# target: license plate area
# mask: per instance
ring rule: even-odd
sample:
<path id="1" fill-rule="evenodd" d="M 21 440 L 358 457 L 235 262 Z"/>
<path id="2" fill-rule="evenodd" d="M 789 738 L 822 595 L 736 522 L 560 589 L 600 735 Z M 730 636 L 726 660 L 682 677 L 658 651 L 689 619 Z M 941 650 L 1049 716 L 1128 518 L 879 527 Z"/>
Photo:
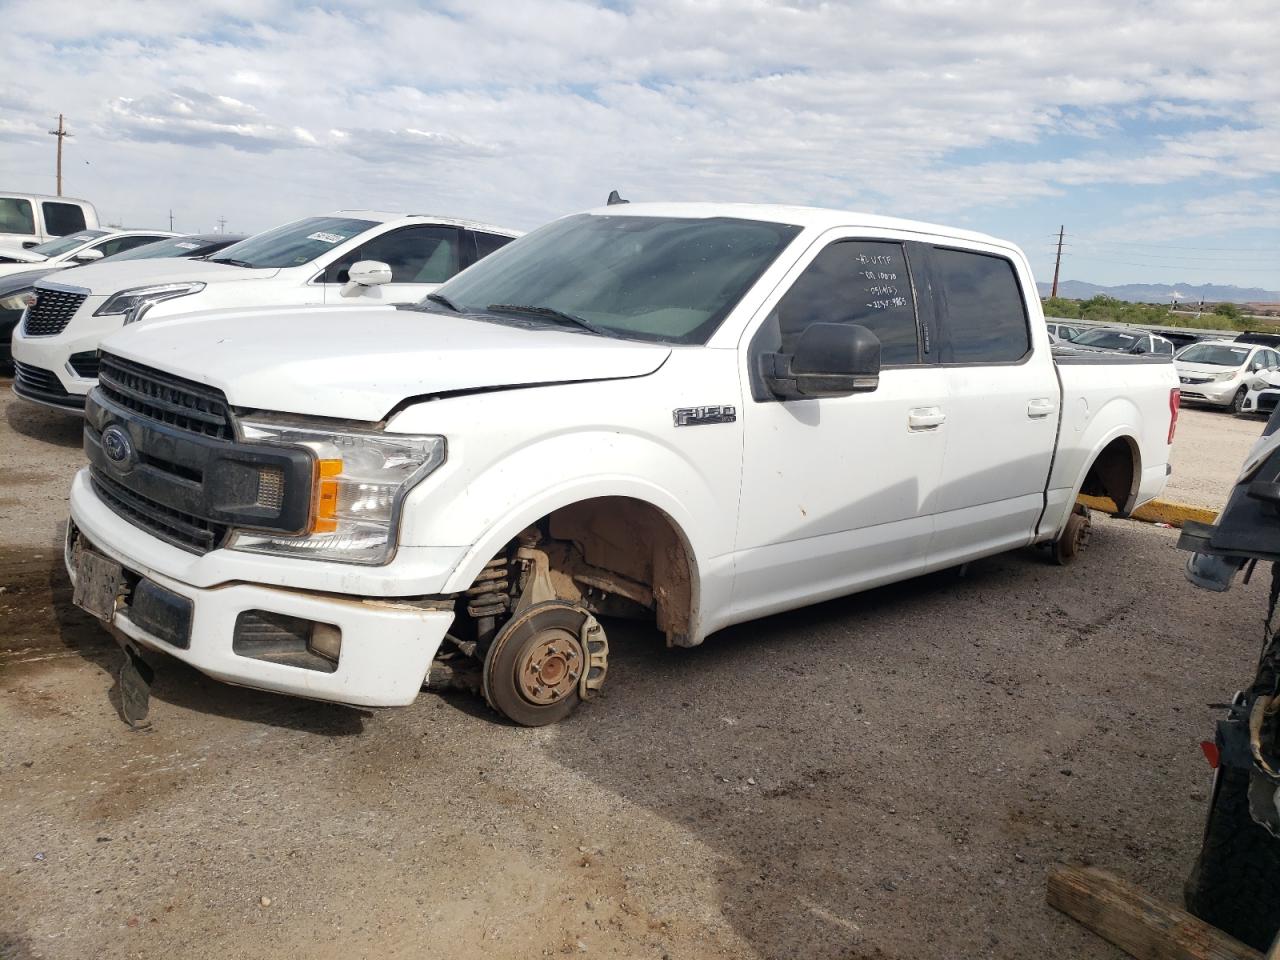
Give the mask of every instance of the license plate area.
<path id="1" fill-rule="evenodd" d="M 123 567 L 113 560 L 86 547 L 81 539 L 74 554 L 76 577 L 72 599 L 74 604 L 109 625 L 114 619 L 117 603 L 125 584 Z"/>

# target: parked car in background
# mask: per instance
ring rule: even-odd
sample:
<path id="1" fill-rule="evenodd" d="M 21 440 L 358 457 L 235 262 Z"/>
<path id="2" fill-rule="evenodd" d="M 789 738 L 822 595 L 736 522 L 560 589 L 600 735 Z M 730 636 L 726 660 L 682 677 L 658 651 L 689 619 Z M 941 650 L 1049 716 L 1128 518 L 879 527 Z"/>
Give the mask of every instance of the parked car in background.
<path id="1" fill-rule="evenodd" d="M 1244 415 L 1260 414 L 1268 416 L 1274 411 L 1280 398 L 1280 370 L 1262 370 L 1247 379 L 1245 384 L 1248 390 L 1241 404 L 1239 414 Z"/>
<path id="2" fill-rule="evenodd" d="M 1260 372 L 1280 369 L 1280 353 L 1271 347 L 1228 340 L 1205 340 L 1185 348 L 1176 355 L 1174 363 L 1179 378 L 1182 400 L 1228 408 L 1237 413 L 1242 412 L 1250 387 L 1248 381 Z"/>
<path id="3" fill-rule="evenodd" d="M 36 281 L 53 273 L 74 268 L 77 264 L 61 262 L 53 266 L 46 266 L 0 277 L 0 366 L 7 368 L 12 364 L 11 345 L 12 335 L 24 309 L 34 300 L 34 286 Z M 243 235 L 232 235 L 216 233 L 175 236 L 153 242 L 111 255 L 108 259 L 111 264 L 127 260 L 177 257 L 191 259 L 206 256 L 243 239 Z"/>
<path id="4" fill-rule="evenodd" d="M 227 682 L 323 700 L 384 707 L 412 702 L 423 684 L 471 686 L 512 721 L 535 726 L 564 718 L 605 683 L 609 651 L 601 616 L 651 617 L 658 642 L 690 648 L 723 627 L 1038 543 L 1067 563 L 1089 530 L 1079 493 L 1112 497 L 1123 516 L 1163 490 L 1177 413 L 1177 379 L 1166 357 L 1051 352 L 1030 266 L 1016 246 L 978 233 L 857 213 L 755 204 L 631 204 L 559 219 L 474 265 L 410 310 L 297 308 L 219 311 L 125 328 L 102 342 L 101 377 L 85 408 L 86 468 L 74 479 L 66 557 L 78 604 L 117 627 L 131 660 L 155 648 Z M 146 668 L 121 671 L 139 686 Z M 135 684 L 124 697 L 146 701 Z"/>
<path id="5" fill-rule="evenodd" d="M 28 248 L 53 238 L 83 230 L 97 228 L 100 223 L 95 207 L 86 200 L 37 194 L 0 192 L 0 247 Z"/>
<path id="6" fill-rule="evenodd" d="M 520 232 L 464 220 L 366 211 L 340 211 L 329 215 L 302 219 L 253 236 L 200 261 L 157 260 L 94 264 L 63 280 L 60 276 L 36 281 L 35 300 L 12 338 L 16 393 L 27 400 L 78 412 L 97 377 L 97 348 L 102 337 L 126 324 L 215 308 L 303 305 L 337 307 L 413 304 L 465 267 L 513 240 Z"/>
<path id="7" fill-rule="evenodd" d="M 1046 327 L 1050 335 L 1061 341 L 1069 341 L 1089 328 L 1050 318 L 1046 322 Z"/>
<path id="8" fill-rule="evenodd" d="M 1180 350 L 1189 345 L 1200 342 L 1206 339 L 1206 335 L 1184 331 L 1178 331 L 1165 329 L 1159 331 L 1159 335 L 1172 342 L 1174 346 L 1175 352 Z"/>
<path id="9" fill-rule="evenodd" d="M 1175 351 L 1172 343 L 1162 336 L 1138 329 L 1103 327 L 1084 330 L 1070 341 L 1070 346 L 1098 351 L 1131 354 L 1150 354 L 1159 356 L 1172 357 Z"/>
<path id="10" fill-rule="evenodd" d="M 23 272 L 38 267 L 67 267 L 91 263 L 144 245 L 175 236 L 173 232 L 150 230 L 99 229 L 85 229 L 66 236 L 50 240 L 27 249 L 9 248 L 0 249 L 0 277 Z"/>

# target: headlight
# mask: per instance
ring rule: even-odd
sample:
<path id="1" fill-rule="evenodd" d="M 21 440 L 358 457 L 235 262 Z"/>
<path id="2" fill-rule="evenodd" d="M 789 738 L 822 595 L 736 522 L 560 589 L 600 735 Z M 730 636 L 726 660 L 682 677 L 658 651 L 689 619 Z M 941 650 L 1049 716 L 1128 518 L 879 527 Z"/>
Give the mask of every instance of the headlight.
<path id="1" fill-rule="evenodd" d="M 34 293 L 32 289 L 28 288 L 5 296 L 0 298 L 0 311 L 11 312 L 15 311 L 20 312 L 24 310 L 34 302 Z"/>
<path id="2" fill-rule="evenodd" d="M 1212 375 L 1212 380 L 1216 382 L 1228 381 L 1232 379 L 1237 375 L 1237 371 L 1228 371 L 1226 372 L 1216 373 Z"/>
<path id="3" fill-rule="evenodd" d="M 244 440 L 305 447 L 315 455 L 313 501 L 309 531 L 296 537 L 239 530 L 228 543 L 231 548 L 243 551 L 371 564 L 388 563 L 395 549 L 401 503 L 410 488 L 445 462 L 446 446 L 443 436 L 394 435 L 375 431 L 334 430 L 287 421 L 254 420 L 240 422 Z"/>
<path id="4" fill-rule="evenodd" d="M 156 303 L 197 293 L 205 288 L 205 283 L 194 281 L 138 287 L 121 291 L 113 295 L 95 311 L 94 316 L 124 315 L 124 324 L 133 323 L 141 318 Z"/>

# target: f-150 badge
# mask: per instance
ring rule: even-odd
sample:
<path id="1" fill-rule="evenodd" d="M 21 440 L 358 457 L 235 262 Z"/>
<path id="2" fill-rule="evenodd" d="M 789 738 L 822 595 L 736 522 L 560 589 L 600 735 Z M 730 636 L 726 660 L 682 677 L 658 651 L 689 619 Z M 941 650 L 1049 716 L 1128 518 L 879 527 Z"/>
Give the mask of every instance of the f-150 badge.
<path id="1" fill-rule="evenodd" d="M 736 406 L 717 405 L 682 408 L 678 408 L 673 411 L 674 426 L 678 427 L 736 422 Z"/>

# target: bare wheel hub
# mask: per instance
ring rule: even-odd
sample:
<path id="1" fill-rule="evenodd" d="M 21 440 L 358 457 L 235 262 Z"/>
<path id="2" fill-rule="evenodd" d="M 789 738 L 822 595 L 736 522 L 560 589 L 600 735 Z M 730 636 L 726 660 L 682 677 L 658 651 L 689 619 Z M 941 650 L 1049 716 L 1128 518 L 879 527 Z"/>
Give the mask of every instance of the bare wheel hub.
<path id="1" fill-rule="evenodd" d="M 575 690 L 583 670 L 583 654 L 578 638 L 568 631 L 558 627 L 544 630 L 526 649 L 516 671 L 517 685 L 520 695 L 530 703 L 544 705 L 558 702 Z"/>

